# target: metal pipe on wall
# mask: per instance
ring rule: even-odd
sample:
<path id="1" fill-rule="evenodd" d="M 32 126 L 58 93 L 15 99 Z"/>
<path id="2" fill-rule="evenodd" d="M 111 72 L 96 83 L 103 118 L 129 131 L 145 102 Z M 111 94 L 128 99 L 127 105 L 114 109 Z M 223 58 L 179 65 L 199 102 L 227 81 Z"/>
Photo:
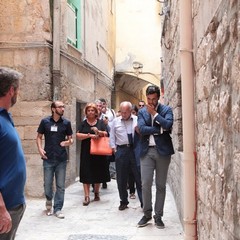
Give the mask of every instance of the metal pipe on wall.
<path id="1" fill-rule="evenodd" d="M 179 0 L 180 18 L 180 57 L 181 69 L 182 91 L 182 106 L 183 128 L 183 148 L 184 174 L 183 178 L 184 200 L 184 240 L 197 240 L 197 228 L 196 213 L 197 209 L 196 198 L 196 161 L 195 138 L 195 130 L 194 107 L 194 83 L 193 60 L 193 56 L 192 29 L 192 0 Z"/>
<path id="2" fill-rule="evenodd" d="M 53 3 L 53 67 L 52 71 L 53 81 L 53 96 L 52 96 L 54 101 L 59 99 L 60 95 L 59 91 L 60 81 L 60 76 L 61 78 L 60 71 L 60 29 L 61 23 L 61 5 L 60 0 L 54 0 Z"/>

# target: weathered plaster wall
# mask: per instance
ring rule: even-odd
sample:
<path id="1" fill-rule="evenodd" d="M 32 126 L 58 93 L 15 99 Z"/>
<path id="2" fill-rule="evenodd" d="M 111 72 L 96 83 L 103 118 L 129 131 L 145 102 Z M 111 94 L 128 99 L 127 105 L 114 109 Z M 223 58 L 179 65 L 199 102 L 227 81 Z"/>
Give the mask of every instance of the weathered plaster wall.
<path id="1" fill-rule="evenodd" d="M 133 71 L 132 64 L 133 61 L 137 61 L 143 63 L 143 72 L 150 72 L 159 75 L 160 71 L 159 67 L 160 65 L 160 36 L 159 25 L 160 27 L 159 5 L 157 1 L 152 0 L 148 1 L 140 0 L 135 0 L 129 1 L 123 0 L 125 1 L 116 1 L 117 11 L 116 10 L 117 22 L 116 31 L 117 37 L 116 48 L 116 71 Z"/>
<path id="2" fill-rule="evenodd" d="M 0 10 L 0 26 L 1 30 L 0 41 L 6 41 L 7 43 L 14 42 L 40 42 L 43 40 L 47 40 L 51 41 L 51 21 L 49 13 L 50 9 L 49 2 L 41 0 L 33 0 L 21 1 L 17 2 L 14 0 L 7 1 L 1 1 Z"/>
<path id="3" fill-rule="evenodd" d="M 134 95 L 137 101 L 142 98 L 137 99 L 141 94 L 141 89 L 149 83 L 160 85 L 160 76 L 161 72 L 160 65 L 160 58 L 161 54 L 160 45 L 160 29 L 161 19 L 159 15 L 160 9 L 159 3 L 154 0 L 144 1 L 146 0 L 134 0 L 128 1 L 126 0 L 116 1 L 116 57 L 115 72 L 125 76 L 122 78 L 117 76 L 115 80 L 115 90 L 124 97 L 128 97 L 123 100 L 134 100 L 126 95 Z M 137 70 L 133 68 L 133 61 L 142 64 L 142 68 Z M 140 88 L 136 87 L 140 81 L 142 82 Z"/>
<path id="4" fill-rule="evenodd" d="M 42 118 L 51 114 L 50 105 L 53 97 L 52 74 L 52 62 L 53 58 L 52 49 L 52 6 L 48 3 L 52 1 L 35 0 L 21 1 L 16 4 L 16 1 L 11 0 L 9 1 L 2 1 L 0 5 L 0 65 L 14 68 L 25 74 L 20 86 L 20 94 L 17 103 L 12 110 L 14 121 L 21 138 L 27 162 L 27 175 L 26 194 L 35 197 L 43 197 L 43 184 L 42 161 L 38 153 L 35 141 L 37 128 Z M 60 79 L 58 85 L 60 92 L 60 98 L 66 105 L 64 116 L 71 120 L 75 139 L 75 134 L 77 127 L 76 123 L 80 121 L 78 112 L 82 110 L 85 103 L 91 102 L 100 97 L 104 97 L 110 101 L 113 75 L 113 62 L 115 51 L 115 29 L 113 28 L 115 21 L 115 5 L 114 1 L 83 1 L 87 4 L 81 8 L 83 11 L 87 10 L 90 15 L 81 13 L 82 19 L 81 18 L 83 48 L 79 50 L 66 43 L 67 36 L 66 7 L 67 1 L 61 0 L 61 20 L 59 23 L 60 31 L 60 35 L 59 39 L 61 48 L 60 65 Z M 79 142 L 75 142 L 69 149 L 69 160 L 67 170 L 67 185 L 73 182 L 78 175 L 79 149 Z M 90 26 L 96 26 L 98 22 L 98 28 L 94 32 Z M 80 108 L 78 103 L 81 103 Z"/>
<path id="5" fill-rule="evenodd" d="M 113 77 L 114 70 L 115 40 L 115 30 L 113 24 L 115 21 L 115 9 L 110 5 L 111 1 L 85 1 L 85 35 L 84 42 L 85 46 L 84 53 L 84 58 L 89 62 L 90 62 L 108 76 L 109 78 Z"/>
<path id="6" fill-rule="evenodd" d="M 24 77 L 20 85 L 20 91 L 17 104 L 11 109 L 16 127 L 21 138 L 27 163 L 27 178 L 26 193 L 32 195 L 41 196 L 43 187 L 42 182 L 42 161 L 37 153 L 37 149 L 35 141 L 37 127 L 41 117 L 47 113 L 47 107 L 51 98 L 51 71 L 50 67 L 51 63 L 51 49 L 47 41 L 51 41 L 51 31 L 50 6 L 42 1 L 22 1 L 16 4 L 16 1 L 2 1 L 0 7 L 0 26 L 1 30 L 0 39 L 0 65 L 14 68 L 23 73 Z"/>

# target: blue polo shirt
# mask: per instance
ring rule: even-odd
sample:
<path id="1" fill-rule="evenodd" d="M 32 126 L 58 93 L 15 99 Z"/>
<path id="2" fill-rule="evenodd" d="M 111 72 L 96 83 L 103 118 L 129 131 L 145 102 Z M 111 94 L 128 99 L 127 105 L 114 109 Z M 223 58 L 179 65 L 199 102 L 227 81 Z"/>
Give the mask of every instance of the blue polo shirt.
<path id="1" fill-rule="evenodd" d="M 73 133 L 70 121 L 62 117 L 56 122 L 55 121 L 52 117 L 52 115 L 41 120 L 40 124 L 38 128 L 37 132 L 44 135 L 45 141 L 45 145 L 44 150 L 46 151 L 46 155 L 48 159 L 49 160 L 67 161 L 67 154 L 66 147 L 62 147 L 59 143 L 66 140 L 66 136 L 71 136 Z"/>
<path id="2" fill-rule="evenodd" d="M 24 190 L 26 179 L 26 165 L 23 151 L 20 139 L 16 130 L 11 116 L 6 109 L 0 108 L 0 191 L 3 197 L 6 207 L 8 210 L 25 203 Z"/>

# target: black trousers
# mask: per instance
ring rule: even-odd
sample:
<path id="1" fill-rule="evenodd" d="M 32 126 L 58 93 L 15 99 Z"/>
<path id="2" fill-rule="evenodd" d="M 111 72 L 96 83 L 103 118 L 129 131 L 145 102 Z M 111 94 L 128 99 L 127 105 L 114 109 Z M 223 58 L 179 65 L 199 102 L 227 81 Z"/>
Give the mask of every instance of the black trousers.
<path id="1" fill-rule="evenodd" d="M 117 146 L 117 151 L 115 154 L 116 169 L 117 177 L 117 183 L 119 194 L 120 200 L 120 204 L 128 205 L 128 196 L 127 187 L 130 169 L 131 169 L 136 183 L 136 187 L 138 195 L 141 204 L 142 206 L 142 195 L 141 178 L 140 174 L 137 168 L 134 152 L 132 147 L 124 146 L 126 147 L 121 147 Z"/>

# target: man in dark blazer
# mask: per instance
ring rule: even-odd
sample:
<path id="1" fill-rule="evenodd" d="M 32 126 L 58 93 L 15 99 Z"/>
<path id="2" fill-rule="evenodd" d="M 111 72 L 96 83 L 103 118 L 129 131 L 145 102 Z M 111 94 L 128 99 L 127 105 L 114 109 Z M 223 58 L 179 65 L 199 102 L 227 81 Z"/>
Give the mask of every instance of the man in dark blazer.
<path id="1" fill-rule="evenodd" d="M 156 226 L 159 228 L 164 228 L 164 224 L 162 220 L 166 191 L 166 183 L 169 164 L 170 164 L 171 156 L 174 152 L 173 146 L 170 134 L 173 123 L 173 116 L 172 109 L 168 106 L 164 105 L 159 102 L 160 95 L 160 91 L 159 87 L 150 85 L 146 90 L 147 103 L 145 107 L 139 110 L 138 117 L 138 126 L 141 136 L 141 173 L 142 187 L 143 209 L 144 215 L 138 223 L 138 227 L 145 227 L 152 218 L 153 207 L 152 206 L 152 185 L 155 171 L 156 195 L 155 204 L 154 208 L 155 214 L 154 218 Z"/>

